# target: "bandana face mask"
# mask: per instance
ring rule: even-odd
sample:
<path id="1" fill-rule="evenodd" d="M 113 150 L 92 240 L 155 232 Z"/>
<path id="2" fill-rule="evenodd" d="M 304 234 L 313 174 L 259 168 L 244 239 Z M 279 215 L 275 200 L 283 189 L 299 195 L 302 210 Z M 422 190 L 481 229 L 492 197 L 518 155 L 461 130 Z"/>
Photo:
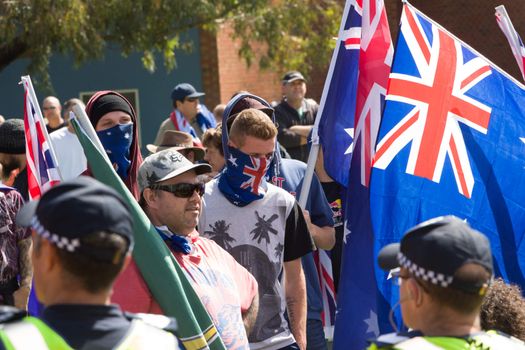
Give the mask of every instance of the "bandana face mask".
<path id="1" fill-rule="evenodd" d="M 130 149 L 133 139 L 133 123 L 126 124 L 120 124 L 104 130 L 98 131 L 97 134 L 107 154 L 116 171 L 123 181 L 128 178 L 128 171 L 131 164 L 129 157 L 130 153 Z"/>
<path id="2" fill-rule="evenodd" d="M 218 185 L 220 190 L 231 203 L 238 206 L 244 206 L 255 200 L 261 199 L 264 195 L 267 187 L 266 178 L 265 178 L 271 163 L 273 157 L 266 157 L 256 158 L 248 155 L 233 147 L 229 147 L 229 157 L 226 161 L 226 164 L 222 175 L 220 176 Z"/>

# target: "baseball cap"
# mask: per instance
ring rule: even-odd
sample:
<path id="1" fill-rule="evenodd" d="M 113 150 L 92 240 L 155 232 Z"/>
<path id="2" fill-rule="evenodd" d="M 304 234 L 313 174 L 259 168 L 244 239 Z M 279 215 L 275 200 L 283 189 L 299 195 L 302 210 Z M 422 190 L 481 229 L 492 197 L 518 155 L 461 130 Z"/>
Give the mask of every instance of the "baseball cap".
<path id="1" fill-rule="evenodd" d="M 196 90 L 191 84 L 187 83 L 182 83 L 175 86 L 171 93 L 171 97 L 173 101 L 182 101 L 186 98 L 195 98 L 203 96 L 205 96 L 205 93 L 201 92 L 197 92 Z"/>
<path id="2" fill-rule="evenodd" d="M 138 179 L 139 189 L 141 193 L 146 188 L 152 185 L 177 176 L 188 171 L 193 170 L 199 175 L 213 171 L 209 164 L 194 164 L 178 152 L 171 148 L 152 154 L 145 158 L 138 171 Z"/>
<path id="3" fill-rule="evenodd" d="M 443 287 L 449 287 L 461 290 L 468 293 L 478 293 L 489 284 L 490 280 L 486 281 L 480 281 L 462 280 L 455 276 L 456 271 L 466 264 L 471 263 L 483 266 L 492 276 L 493 270 L 492 256 L 489 241 L 486 236 L 473 229 L 464 221 L 454 216 L 442 216 L 424 222 L 411 229 L 405 234 L 400 243 L 389 244 L 381 249 L 378 255 L 379 266 L 384 270 L 390 270 L 400 267 L 408 269 L 414 276 L 431 283 Z"/>
<path id="4" fill-rule="evenodd" d="M 283 84 L 287 84 L 297 80 L 301 80 L 305 82 L 306 82 L 306 80 L 302 74 L 300 72 L 296 71 L 289 71 L 283 76 L 282 81 Z"/>
<path id="5" fill-rule="evenodd" d="M 227 117 L 227 126 L 229 130 L 237 115 L 244 110 L 252 108 L 259 110 L 263 112 L 271 118 L 273 117 L 274 109 L 269 106 L 262 103 L 258 100 L 254 98 L 249 96 L 245 96 L 236 102 L 234 106 L 232 107 L 228 116 Z"/>
<path id="6" fill-rule="evenodd" d="M 159 145 L 149 144 L 145 147 L 152 153 L 155 153 L 172 147 L 175 151 L 184 150 L 193 151 L 195 155 L 195 160 L 199 161 L 203 159 L 205 153 L 203 148 L 194 146 L 193 139 L 191 135 L 185 132 L 180 131 L 168 130 L 163 133 L 161 141 Z"/>
<path id="7" fill-rule="evenodd" d="M 125 238 L 131 247 L 133 243 L 133 221 L 127 204 L 115 190 L 90 177 L 81 176 L 72 180 L 63 182 L 49 189 L 40 199 L 26 203 L 20 210 L 16 217 L 16 224 L 23 227 L 32 227 L 36 233 L 51 242 L 59 248 L 74 253 L 79 252 L 104 261 L 113 261 L 115 251 L 106 251 L 102 248 L 89 247 L 82 239 L 98 231 L 105 231 L 117 234 Z"/>

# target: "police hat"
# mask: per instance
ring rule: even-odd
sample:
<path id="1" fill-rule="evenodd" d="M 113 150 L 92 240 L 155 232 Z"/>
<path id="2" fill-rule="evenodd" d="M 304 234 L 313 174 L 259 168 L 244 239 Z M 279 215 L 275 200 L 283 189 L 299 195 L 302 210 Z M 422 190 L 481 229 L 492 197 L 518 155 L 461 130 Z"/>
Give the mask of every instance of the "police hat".
<path id="1" fill-rule="evenodd" d="M 40 199 L 26 203 L 16 216 L 17 226 L 30 227 L 39 235 L 52 243 L 59 248 L 71 252 L 87 253 L 91 256 L 111 259 L 111 252 L 89 252 L 90 248 L 83 246 L 83 239 L 93 233 L 100 231 L 104 231 L 117 234 L 125 238 L 131 248 L 133 241 L 132 219 L 127 205 L 120 195 L 111 188 L 90 177 L 81 176 L 75 179 L 63 182 L 47 191 Z"/>

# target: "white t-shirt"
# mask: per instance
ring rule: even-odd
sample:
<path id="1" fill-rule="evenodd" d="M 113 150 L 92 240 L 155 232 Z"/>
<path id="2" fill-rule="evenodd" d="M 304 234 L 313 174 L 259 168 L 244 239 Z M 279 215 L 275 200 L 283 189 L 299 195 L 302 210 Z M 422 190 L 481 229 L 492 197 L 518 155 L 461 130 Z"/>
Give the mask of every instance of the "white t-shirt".
<path id="1" fill-rule="evenodd" d="M 202 236 L 212 239 L 227 251 L 256 278 L 259 285 L 259 314 L 249 336 L 251 350 L 275 350 L 289 345 L 295 342 L 284 316 L 286 305 L 285 294 L 282 281 L 283 262 L 292 260 L 310 252 L 310 246 L 304 236 L 308 232 L 305 224 L 300 228 L 291 223 L 296 223 L 296 203 L 294 197 L 282 189 L 270 184 L 264 197 L 243 207 L 238 207 L 229 202 L 219 190 L 217 178 L 207 183 L 199 224 L 199 231 Z"/>
<path id="2" fill-rule="evenodd" d="M 66 126 L 60 129 L 55 131 L 50 134 L 50 139 L 53 146 L 62 178 L 64 181 L 78 177 L 82 173 L 87 169 L 87 161 L 82 147 L 76 135 L 76 134 L 70 132 Z"/>

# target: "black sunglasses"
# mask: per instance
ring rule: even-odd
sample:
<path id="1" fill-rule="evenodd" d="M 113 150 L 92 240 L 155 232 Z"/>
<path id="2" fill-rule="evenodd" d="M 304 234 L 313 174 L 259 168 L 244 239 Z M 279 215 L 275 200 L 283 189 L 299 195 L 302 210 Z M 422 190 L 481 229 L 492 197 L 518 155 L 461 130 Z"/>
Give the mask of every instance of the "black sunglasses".
<path id="1" fill-rule="evenodd" d="M 163 185 L 153 185 L 149 187 L 153 190 L 160 190 L 172 193 L 174 196 L 181 198 L 190 198 L 196 190 L 200 197 L 202 197 L 205 191 L 205 185 L 202 183 L 193 184 L 187 183 L 177 183 L 179 184 Z"/>

